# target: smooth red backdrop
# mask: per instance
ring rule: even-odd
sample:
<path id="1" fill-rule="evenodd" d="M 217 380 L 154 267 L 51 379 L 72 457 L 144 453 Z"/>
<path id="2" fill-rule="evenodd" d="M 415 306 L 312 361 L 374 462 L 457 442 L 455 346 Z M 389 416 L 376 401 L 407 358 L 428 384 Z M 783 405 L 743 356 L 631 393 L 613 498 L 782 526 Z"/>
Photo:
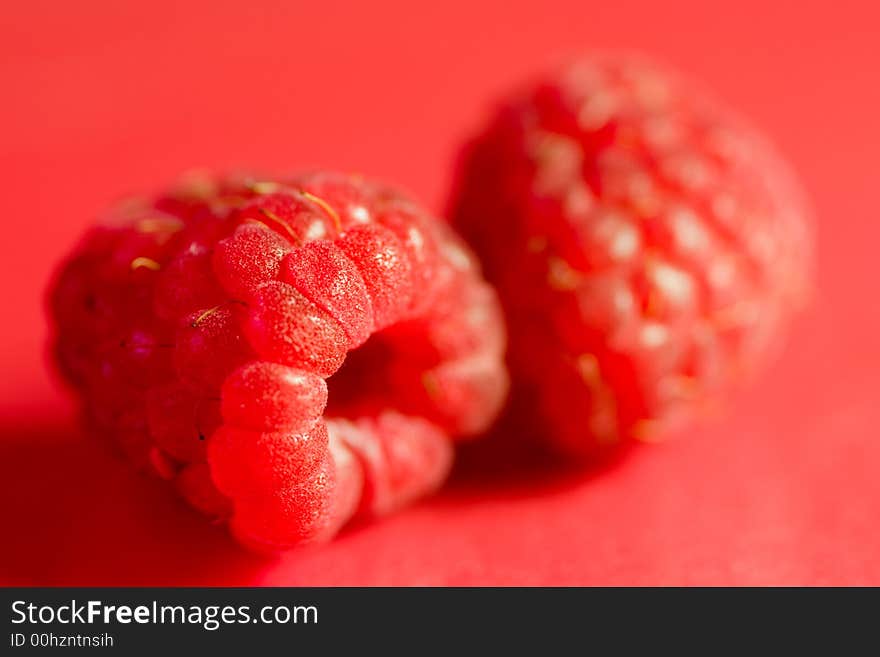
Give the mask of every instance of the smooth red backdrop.
<path id="1" fill-rule="evenodd" d="M 880 304 L 878 298 L 880 99 L 879 11 L 875 3 L 665 2 L 613 1 L 469 2 L 240 2 L 5 1 L 0 9 L 0 179 L 2 186 L 0 376 L 0 582 L 26 584 L 880 584 Z M 447 491 L 384 522 L 349 531 L 329 546 L 295 552 L 269 562 L 242 552 L 218 528 L 205 525 L 155 481 L 135 477 L 78 432 L 70 403 L 48 375 L 42 350 L 46 331 L 40 299 L 51 267 L 98 211 L 121 194 L 154 189 L 190 167 L 251 167 L 286 170 L 317 166 L 359 171 L 401 182 L 437 210 L 442 208 L 457 144 L 481 123 L 495 94 L 558 58 L 592 47 L 633 48 L 657 55 L 698 77 L 765 128 L 795 163 L 815 201 L 820 224 L 818 289 L 813 307 L 797 324 L 786 353 L 757 385 L 734 400 L 727 416 L 671 444 L 639 449 L 621 462 L 581 475 L 465 463 Z"/>

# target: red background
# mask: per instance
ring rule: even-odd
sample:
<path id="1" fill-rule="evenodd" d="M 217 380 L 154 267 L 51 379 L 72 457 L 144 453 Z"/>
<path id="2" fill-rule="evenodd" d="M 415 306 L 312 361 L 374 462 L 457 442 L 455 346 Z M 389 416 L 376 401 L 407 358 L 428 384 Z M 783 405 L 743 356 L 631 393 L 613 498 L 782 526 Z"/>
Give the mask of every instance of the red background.
<path id="1" fill-rule="evenodd" d="M 185 2 L 33 1 L 3 4 L 0 15 L 2 233 L 0 267 L 3 307 L 0 391 L 0 582 L 34 584 L 880 584 L 880 360 L 877 240 L 880 236 L 878 49 L 879 12 L 874 3 L 773 3 L 741 0 L 723 7 L 703 2 L 476 2 Z M 158 483 L 134 477 L 77 432 L 70 403 L 50 380 L 42 350 L 46 332 L 40 299 L 51 266 L 98 211 L 121 194 L 154 189 L 188 168 L 244 166 L 286 170 L 316 166 L 358 171 L 398 181 L 440 210 L 457 144 L 484 118 L 490 99 L 518 79 L 569 53 L 592 47 L 633 48 L 652 53 L 700 78 L 766 129 L 795 163 L 814 199 L 820 222 L 818 289 L 813 307 L 796 325 L 787 352 L 755 387 L 736 398 L 729 415 L 679 441 L 642 449 L 613 465 L 582 475 L 464 467 L 444 493 L 381 523 L 349 531 L 327 547 L 298 551 L 269 562 L 243 553 L 217 528 L 204 525 Z"/>

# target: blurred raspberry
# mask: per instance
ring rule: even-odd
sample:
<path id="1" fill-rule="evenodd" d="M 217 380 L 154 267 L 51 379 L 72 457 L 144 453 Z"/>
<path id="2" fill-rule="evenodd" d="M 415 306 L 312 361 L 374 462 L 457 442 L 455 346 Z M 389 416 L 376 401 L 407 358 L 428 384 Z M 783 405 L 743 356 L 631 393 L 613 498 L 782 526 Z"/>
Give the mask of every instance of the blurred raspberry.
<path id="1" fill-rule="evenodd" d="M 469 252 L 447 228 L 400 194 L 381 185 L 337 174 L 320 173 L 269 182 L 246 177 L 191 179 L 169 194 L 120 207 L 107 223 L 91 230 L 61 269 L 51 293 L 55 353 L 60 370 L 79 395 L 92 428 L 140 466 L 164 478 L 198 511 L 226 521 L 241 543 L 262 551 L 331 537 L 349 518 L 386 513 L 438 487 L 450 469 L 453 440 L 482 431 L 498 412 L 508 385 L 503 362 L 505 339 L 499 306 Z"/>
<path id="2" fill-rule="evenodd" d="M 484 132 L 465 150 L 452 207 L 454 222 L 482 258 L 487 277 L 496 285 L 506 312 L 511 341 L 510 358 L 520 406 L 534 398 L 549 438 L 566 451 L 588 455 L 633 437 L 650 440 L 662 436 L 724 395 L 732 383 L 764 360 L 792 313 L 802 305 L 808 292 L 812 254 L 807 207 L 789 169 L 754 129 L 674 73 L 637 57 L 594 57 L 585 59 L 507 99 Z"/>

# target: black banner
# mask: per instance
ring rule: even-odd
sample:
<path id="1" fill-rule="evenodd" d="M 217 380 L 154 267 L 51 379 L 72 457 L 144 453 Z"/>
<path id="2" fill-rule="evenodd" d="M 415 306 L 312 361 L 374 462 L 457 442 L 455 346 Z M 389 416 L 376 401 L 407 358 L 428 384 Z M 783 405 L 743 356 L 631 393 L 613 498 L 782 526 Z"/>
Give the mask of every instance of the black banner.
<path id="1" fill-rule="evenodd" d="M 2 654 L 53 650 L 106 651 L 117 654 L 205 654 L 212 649 L 224 654 L 258 650 L 258 654 L 300 654 L 335 655 L 352 649 L 419 654 L 441 649 L 467 655 L 482 646 L 493 652 L 504 648 L 545 654 L 587 652 L 594 648 L 643 649 L 646 642 L 667 647 L 691 645 L 713 651 L 720 643 L 765 649 L 774 638 L 781 648 L 789 648 L 799 639 L 810 637 L 813 649 L 821 646 L 814 634 L 842 622 L 844 632 L 834 636 L 828 648 L 840 649 L 842 639 L 854 638 L 857 630 L 870 629 L 875 639 L 876 590 L 860 603 L 851 592 L 786 589 L 763 590 L 657 589 L 443 589 L 203 588 L 1 588 L 5 632 L 0 649 Z"/>

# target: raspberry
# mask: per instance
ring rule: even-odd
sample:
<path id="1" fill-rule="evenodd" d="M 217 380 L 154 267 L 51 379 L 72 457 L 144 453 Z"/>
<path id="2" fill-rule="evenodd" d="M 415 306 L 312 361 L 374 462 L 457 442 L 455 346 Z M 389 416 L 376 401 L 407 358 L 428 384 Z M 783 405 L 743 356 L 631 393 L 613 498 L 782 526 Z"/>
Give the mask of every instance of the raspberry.
<path id="1" fill-rule="evenodd" d="M 756 131 L 672 72 L 635 57 L 594 56 L 583 60 L 507 99 L 484 132 L 464 150 L 452 203 L 453 221 L 482 258 L 488 280 L 495 284 L 506 312 L 511 342 L 509 358 L 521 407 L 530 403 L 554 445 L 583 456 L 633 438 L 659 438 L 724 395 L 733 383 L 760 364 L 808 293 L 812 247 L 807 206 L 786 165 Z"/>
<path id="2" fill-rule="evenodd" d="M 281 236 L 267 229 L 265 224 L 243 224 L 228 238 L 218 244 L 213 258 L 216 275 L 219 283 L 229 295 L 242 299 L 248 299 L 260 284 L 277 279 L 281 261 L 292 249 L 291 244 Z"/>
<path id="3" fill-rule="evenodd" d="M 484 430 L 503 403 L 507 382 L 503 359 L 505 339 L 499 305 L 471 256 L 449 229 L 397 192 L 376 183 L 332 173 L 316 173 L 270 182 L 242 177 L 192 180 L 149 202 L 120 207 L 106 224 L 91 230 L 58 273 L 50 297 L 55 352 L 60 372 L 79 395 L 88 424 L 137 465 L 169 481 L 189 504 L 206 515 L 224 520 L 241 543 L 258 550 L 274 550 L 328 538 L 353 518 L 385 514 L 438 487 L 450 469 L 453 441 Z"/>
<path id="4" fill-rule="evenodd" d="M 255 290 L 252 300 L 253 305 L 242 328 L 249 341 L 261 357 L 267 360 L 304 368 L 326 377 L 336 371 L 344 360 L 349 340 L 340 324 L 301 294 L 291 285 L 278 281 L 269 281 Z"/>
<path id="5" fill-rule="evenodd" d="M 338 322 L 353 348 L 359 346 L 366 341 L 375 325 L 372 305 L 363 279 L 354 262 L 347 257 L 338 246 L 328 241 L 309 243 L 297 250 L 296 254 L 285 259 L 282 264 L 281 279 L 291 285 Z"/>

